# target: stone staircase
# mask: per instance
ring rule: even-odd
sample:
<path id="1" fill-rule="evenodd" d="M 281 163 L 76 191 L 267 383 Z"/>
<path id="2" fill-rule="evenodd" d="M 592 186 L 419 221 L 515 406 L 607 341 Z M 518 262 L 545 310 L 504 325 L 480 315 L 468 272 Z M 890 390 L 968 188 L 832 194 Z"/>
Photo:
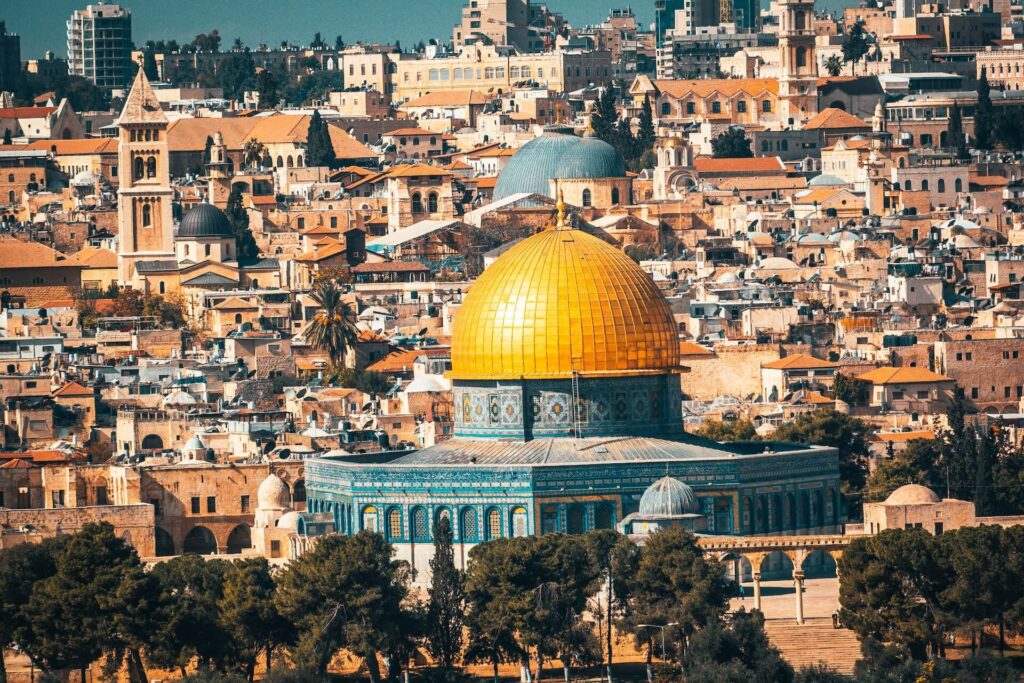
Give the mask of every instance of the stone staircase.
<path id="1" fill-rule="evenodd" d="M 779 649 L 785 659 L 795 670 L 822 662 L 839 672 L 848 675 L 853 673 L 855 663 L 861 658 L 860 645 L 856 635 L 848 629 L 835 629 L 830 618 L 815 618 L 806 620 L 803 625 L 799 625 L 792 619 L 774 619 L 765 621 L 765 631 L 772 645 Z"/>

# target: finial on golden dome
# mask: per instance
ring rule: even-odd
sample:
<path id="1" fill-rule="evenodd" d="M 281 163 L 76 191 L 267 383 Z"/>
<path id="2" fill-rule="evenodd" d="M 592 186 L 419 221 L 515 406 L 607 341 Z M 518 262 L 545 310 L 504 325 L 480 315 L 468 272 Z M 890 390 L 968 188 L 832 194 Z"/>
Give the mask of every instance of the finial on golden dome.
<path id="1" fill-rule="evenodd" d="M 565 221 L 566 216 L 565 211 L 564 197 L 562 191 L 559 189 L 556 207 L 556 219 L 555 230 L 567 228 Z"/>

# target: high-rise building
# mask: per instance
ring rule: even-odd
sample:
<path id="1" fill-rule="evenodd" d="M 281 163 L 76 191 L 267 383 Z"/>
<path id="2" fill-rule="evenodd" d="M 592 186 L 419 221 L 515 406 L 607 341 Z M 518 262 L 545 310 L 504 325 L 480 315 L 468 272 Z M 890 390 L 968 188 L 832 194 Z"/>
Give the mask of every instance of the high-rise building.
<path id="1" fill-rule="evenodd" d="M 655 0 L 655 29 L 657 45 L 659 46 L 663 44 L 667 32 L 675 29 L 675 20 L 676 12 L 684 9 L 684 0 Z"/>
<path id="2" fill-rule="evenodd" d="M 7 33 L 5 22 L 0 21 L 0 92 L 9 91 L 14 91 L 20 68 L 20 36 Z"/>
<path id="3" fill-rule="evenodd" d="M 132 40 L 131 11 L 118 5 L 100 2 L 75 11 L 67 22 L 67 49 L 70 74 L 84 77 L 99 87 L 109 90 L 127 87 L 133 72 L 131 58 Z"/>
<path id="4" fill-rule="evenodd" d="M 555 34 L 564 27 L 564 19 L 560 14 L 552 13 L 545 4 L 532 4 L 529 0 L 469 0 L 462 10 L 462 20 L 453 30 L 453 43 L 456 49 L 469 43 L 480 42 L 496 45 L 510 45 L 523 52 L 539 52 L 553 47 Z"/>

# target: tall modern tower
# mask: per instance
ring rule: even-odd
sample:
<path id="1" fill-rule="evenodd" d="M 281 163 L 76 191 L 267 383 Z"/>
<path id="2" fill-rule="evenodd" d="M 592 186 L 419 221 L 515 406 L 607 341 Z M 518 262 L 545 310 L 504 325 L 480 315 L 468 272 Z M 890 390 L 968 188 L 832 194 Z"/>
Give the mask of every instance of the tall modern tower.
<path id="1" fill-rule="evenodd" d="M 67 45 L 69 69 L 70 74 L 84 77 L 99 87 L 108 90 L 123 88 L 128 85 L 132 72 L 131 54 L 132 42 L 131 11 L 118 5 L 101 2 L 75 11 L 67 22 Z"/>
<path id="2" fill-rule="evenodd" d="M 0 21 L 0 91 L 15 91 L 15 84 L 21 67 L 20 62 L 20 36 L 7 32 L 5 22 Z"/>

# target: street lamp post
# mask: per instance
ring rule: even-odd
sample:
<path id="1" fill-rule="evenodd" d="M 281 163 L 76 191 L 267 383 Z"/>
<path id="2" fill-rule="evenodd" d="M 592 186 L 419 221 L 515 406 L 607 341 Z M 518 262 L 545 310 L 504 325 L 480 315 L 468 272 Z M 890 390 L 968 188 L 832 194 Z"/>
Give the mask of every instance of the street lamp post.
<path id="1" fill-rule="evenodd" d="M 661 635 L 661 644 L 662 658 L 663 662 L 667 661 L 666 653 L 665 634 L 665 629 L 674 626 L 678 626 L 679 622 L 672 622 L 664 625 L 648 624 L 638 624 L 638 626 L 646 628 L 655 628 L 660 629 Z"/>

